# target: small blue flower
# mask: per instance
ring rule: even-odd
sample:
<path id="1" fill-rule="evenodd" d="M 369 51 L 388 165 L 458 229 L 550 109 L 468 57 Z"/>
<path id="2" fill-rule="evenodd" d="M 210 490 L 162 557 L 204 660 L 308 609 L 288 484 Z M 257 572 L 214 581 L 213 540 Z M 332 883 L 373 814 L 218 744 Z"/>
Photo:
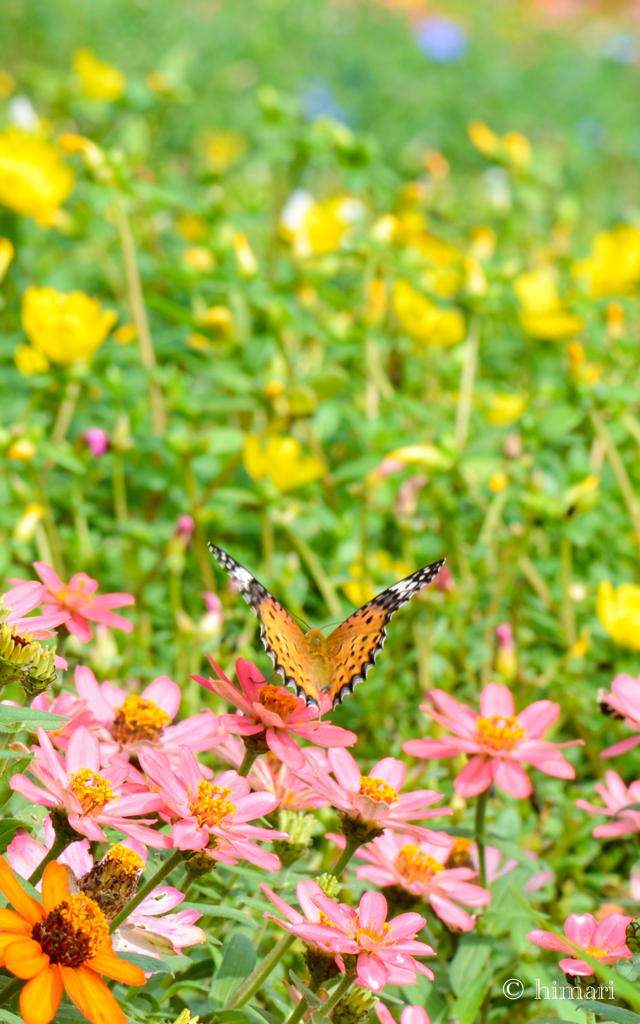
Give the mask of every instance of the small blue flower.
<path id="1" fill-rule="evenodd" d="M 468 47 L 468 37 L 464 30 L 456 23 L 439 15 L 420 20 L 416 28 L 416 40 L 418 48 L 425 56 L 439 63 L 453 63 L 461 59 Z"/>

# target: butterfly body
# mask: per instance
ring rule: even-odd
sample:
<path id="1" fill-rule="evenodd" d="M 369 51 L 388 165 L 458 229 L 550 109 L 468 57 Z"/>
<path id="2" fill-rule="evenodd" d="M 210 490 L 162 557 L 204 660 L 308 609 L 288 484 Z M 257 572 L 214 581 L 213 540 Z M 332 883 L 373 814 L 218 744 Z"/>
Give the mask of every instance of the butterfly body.
<path id="1" fill-rule="evenodd" d="M 395 612 L 435 577 L 444 563 L 444 559 L 422 568 L 390 587 L 352 614 L 327 637 L 317 628 L 304 633 L 282 605 L 243 567 L 220 548 L 209 543 L 210 552 L 235 581 L 248 604 L 252 607 L 260 622 L 262 641 L 276 671 L 311 706 L 320 706 L 322 694 L 328 694 L 334 708 L 362 681 L 373 666 L 387 636 L 386 627 Z"/>

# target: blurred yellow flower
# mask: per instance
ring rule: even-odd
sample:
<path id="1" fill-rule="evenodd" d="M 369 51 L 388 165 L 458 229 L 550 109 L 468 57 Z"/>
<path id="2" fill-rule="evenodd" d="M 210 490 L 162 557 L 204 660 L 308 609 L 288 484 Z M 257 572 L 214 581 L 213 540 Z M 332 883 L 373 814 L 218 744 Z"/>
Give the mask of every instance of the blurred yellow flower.
<path id="1" fill-rule="evenodd" d="M 479 296 L 485 295 L 488 290 L 488 284 L 485 272 L 480 261 L 474 257 L 467 257 L 464 262 L 464 267 L 466 276 L 465 281 L 465 289 L 470 295 Z"/>
<path id="2" fill-rule="evenodd" d="M 264 388 L 264 392 L 267 397 L 272 399 L 278 397 L 284 393 L 285 389 L 285 385 L 283 381 L 277 379 L 273 379 L 268 382 Z"/>
<path id="3" fill-rule="evenodd" d="M 182 237 L 191 242 L 198 242 L 204 237 L 207 231 L 207 223 L 205 219 L 197 214 L 186 213 L 178 215 L 176 223 L 177 228 Z"/>
<path id="4" fill-rule="evenodd" d="M 248 278 L 254 277 L 258 270 L 258 263 L 245 233 L 243 232 L 236 232 L 234 239 L 234 246 L 237 269 L 241 277 Z"/>
<path id="5" fill-rule="evenodd" d="M 137 329 L 133 323 L 127 323 L 122 325 L 114 331 L 113 336 L 114 339 L 117 343 L 122 345 L 131 343 L 133 341 L 137 338 Z"/>
<path id="6" fill-rule="evenodd" d="M 375 596 L 375 591 L 373 585 L 369 580 L 365 579 L 355 578 L 342 585 L 342 589 L 349 601 L 358 607 L 361 607 Z M 352 566 L 349 571 L 356 576 L 360 574 L 360 566 Z"/>
<path id="7" fill-rule="evenodd" d="M 451 459 L 436 446 L 428 442 L 420 444 L 406 446 L 396 449 L 385 456 L 385 461 L 396 460 L 406 464 L 416 463 L 432 469 L 437 468 L 448 469 L 451 465 Z"/>
<path id="8" fill-rule="evenodd" d="M 302 258 L 312 255 L 323 255 L 334 251 L 340 246 L 346 233 L 351 226 L 361 219 L 364 213 L 364 207 L 361 201 L 348 195 L 337 195 L 323 201 L 316 201 L 311 194 L 303 190 L 297 190 L 290 196 L 281 214 L 280 225 L 281 235 L 292 243 L 295 254 Z"/>
<path id="9" fill-rule="evenodd" d="M 512 424 L 522 416 L 527 406 L 527 399 L 524 395 L 502 393 L 498 392 L 487 397 L 485 415 L 488 422 L 494 426 L 504 426 Z"/>
<path id="10" fill-rule="evenodd" d="M 15 525 L 13 535 L 15 540 L 24 543 L 28 543 L 32 538 L 35 533 L 38 522 L 45 516 L 45 510 L 42 505 L 35 503 L 31 503 L 25 507 L 24 513 Z"/>
<path id="11" fill-rule="evenodd" d="M 199 323 L 208 328 L 221 337 L 227 338 L 232 336 L 234 329 L 234 319 L 231 310 L 226 306 L 214 306 L 206 309 L 198 318 Z"/>
<path id="12" fill-rule="evenodd" d="M 573 264 L 572 271 L 575 277 L 583 282 L 591 298 L 598 298 L 612 294 L 626 294 L 632 291 L 640 280 L 640 231 L 629 225 L 619 225 L 610 231 L 598 233 L 593 239 L 590 256 Z"/>
<path id="13" fill-rule="evenodd" d="M 508 483 L 508 477 L 502 472 L 496 472 L 489 478 L 489 489 L 494 493 L 499 493 L 505 489 Z"/>
<path id="14" fill-rule="evenodd" d="M 113 101 L 118 99 L 123 95 L 126 85 L 126 76 L 115 67 L 108 63 L 99 60 L 91 49 L 81 49 L 74 52 L 73 63 L 74 70 L 80 81 L 83 96 L 88 99 L 99 101 Z"/>
<path id="15" fill-rule="evenodd" d="M 450 164 L 446 157 L 440 152 L 436 150 L 428 150 L 423 154 L 422 161 L 425 168 L 433 177 L 437 181 L 445 180 L 450 174 Z"/>
<path id="16" fill-rule="evenodd" d="M 14 247 L 10 240 L 6 238 L 0 238 L 0 282 L 4 279 L 15 253 Z"/>
<path id="17" fill-rule="evenodd" d="M 396 282 L 393 293 L 393 306 L 403 328 L 414 339 L 427 345 L 448 347 L 456 344 L 464 339 L 466 332 L 464 317 L 458 310 L 441 308 L 429 298 L 414 290 L 408 281 L 401 279 Z"/>
<path id="18" fill-rule="evenodd" d="M 613 586 L 610 581 L 604 581 L 599 585 L 596 607 L 597 614 L 606 631 L 615 642 L 634 650 L 640 651 L 640 587 L 633 584 L 623 584 L 614 590 Z"/>
<path id="19" fill-rule="evenodd" d="M 198 332 L 190 332 L 187 338 L 187 344 L 189 348 L 196 350 L 205 350 L 209 348 L 211 344 L 210 339 Z"/>
<path id="20" fill-rule="evenodd" d="M 102 309 L 99 301 L 79 291 L 64 293 L 50 287 L 29 287 L 24 294 L 22 304 L 22 320 L 24 329 L 33 346 L 53 362 L 64 366 L 69 365 L 77 359 L 89 360 L 95 351 L 104 341 L 117 319 L 117 315 L 114 311 Z"/>
<path id="21" fill-rule="evenodd" d="M 606 310 L 606 317 L 607 337 L 611 340 L 616 340 L 622 336 L 624 329 L 625 313 L 624 308 L 620 302 L 613 301 L 608 303 Z"/>
<path id="22" fill-rule="evenodd" d="M 579 332 L 583 326 L 582 318 L 569 312 L 559 297 L 557 287 L 557 273 L 553 267 L 546 265 L 520 275 L 514 280 L 514 290 L 521 304 L 519 319 L 526 333 L 535 338 L 542 340 L 564 340 Z"/>
<path id="23" fill-rule="evenodd" d="M 469 250 L 470 255 L 481 261 L 485 261 L 491 259 L 496 249 L 497 239 L 495 231 L 490 227 L 483 225 L 479 225 L 470 230 L 471 245 Z"/>
<path id="24" fill-rule="evenodd" d="M 587 356 L 583 347 L 578 341 L 571 341 L 567 347 L 567 353 L 570 369 L 574 371 L 579 369 L 587 361 Z"/>
<path id="25" fill-rule="evenodd" d="M 35 444 L 27 438 L 23 438 L 16 441 L 9 449 L 7 453 L 7 458 L 24 461 L 31 461 L 36 454 L 37 450 Z"/>
<path id="26" fill-rule="evenodd" d="M 75 178 L 73 170 L 64 163 L 57 149 L 47 142 L 16 128 L 12 128 L 0 134 L 0 202 L 21 215 L 32 216 L 41 224 L 50 224 L 72 189 Z"/>
<path id="27" fill-rule="evenodd" d="M 205 151 L 210 170 L 217 174 L 224 173 L 243 156 L 248 147 L 248 140 L 242 133 L 235 131 L 222 131 L 208 134 L 205 138 Z"/>
<path id="28" fill-rule="evenodd" d="M 182 254 L 183 262 L 191 269 L 201 273 L 209 273 L 215 268 L 215 259 L 213 253 L 207 248 L 203 246 L 192 246 L 185 249 Z"/>
<path id="29" fill-rule="evenodd" d="M 13 75 L 9 72 L 5 70 L 0 70 L 0 98 L 7 98 L 12 95 L 16 87 L 16 81 Z"/>
<path id="30" fill-rule="evenodd" d="M 71 133 L 63 133 L 58 139 L 58 144 L 63 151 L 70 154 L 74 154 L 78 153 L 82 155 L 85 165 L 91 170 L 95 170 L 105 165 L 105 155 L 102 149 L 93 141 L 83 136 Z"/>
<path id="31" fill-rule="evenodd" d="M 423 216 L 420 211 L 412 207 L 407 207 L 399 212 L 396 218 L 395 229 L 395 240 L 398 245 L 410 248 L 420 253 L 423 258 L 434 265 L 445 266 L 460 264 L 464 257 L 462 252 L 429 231 Z"/>
<path id="32" fill-rule="evenodd" d="M 379 278 L 375 278 L 368 283 L 367 290 L 367 299 L 364 312 L 364 320 L 367 325 L 376 326 L 380 324 L 384 318 L 388 304 L 387 289 L 384 281 Z"/>
<path id="33" fill-rule="evenodd" d="M 245 467 L 250 476 L 257 481 L 268 477 L 279 491 L 284 492 L 304 485 L 323 476 L 326 470 L 322 461 L 314 456 L 304 456 L 299 442 L 295 438 L 272 435 L 264 441 L 256 435 L 249 435 L 246 439 L 243 451 L 243 458 Z"/>
<path id="34" fill-rule="evenodd" d="M 30 376 L 36 373 L 45 373 L 49 368 L 49 362 L 44 353 L 35 348 L 31 345 L 23 344 L 17 347 L 14 353 L 14 360 L 17 368 L 22 375 L 26 376 Z"/>
<path id="35" fill-rule="evenodd" d="M 500 136 L 493 131 L 482 121 L 477 119 L 470 122 L 467 128 L 468 136 L 475 147 L 485 156 L 498 159 L 518 168 L 524 168 L 530 163 L 533 155 L 532 149 L 529 139 L 521 133 L 516 131 L 510 131 Z"/>

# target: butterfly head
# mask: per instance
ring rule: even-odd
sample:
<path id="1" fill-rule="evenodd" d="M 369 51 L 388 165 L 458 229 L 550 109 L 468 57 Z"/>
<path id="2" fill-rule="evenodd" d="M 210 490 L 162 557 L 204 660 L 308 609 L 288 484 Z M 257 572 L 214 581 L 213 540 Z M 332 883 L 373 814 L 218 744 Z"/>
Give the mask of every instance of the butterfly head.
<path id="1" fill-rule="evenodd" d="M 320 630 L 316 629 L 310 629 L 305 635 L 310 645 L 314 648 L 320 648 L 325 640 L 324 636 Z"/>

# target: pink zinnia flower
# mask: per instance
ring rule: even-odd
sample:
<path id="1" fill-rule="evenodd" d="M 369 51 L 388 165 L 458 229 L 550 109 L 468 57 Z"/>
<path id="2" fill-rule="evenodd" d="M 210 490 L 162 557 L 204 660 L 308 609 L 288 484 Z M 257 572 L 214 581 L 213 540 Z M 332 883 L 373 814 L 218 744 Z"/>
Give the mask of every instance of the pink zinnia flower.
<path id="1" fill-rule="evenodd" d="M 640 744 L 640 681 L 625 673 L 620 673 L 614 679 L 611 685 L 611 691 L 599 695 L 599 703 L 612 711 L 616 717 L 622 718 L 627 726 L 633 730 L 636 734 L 605 749 L 599 754 L 601 758 L 615 757 L 627 752 Z"/>
<path id="2" fill-rule="evenodd" d="M 403 1008 L 400 1018 L 400 1024 L 430 1024 L 430 1019 L 423 1007 L 408 1005 Z M 375 1005 L 374 1009 L 381 1024 L 396 1024 L 396 1023 L 390 1011 L 384 1003 L 379 1002 Z"/>
<path id="3" fill-rule="evenodd" d="M 490 683 L 483 690 L 480 700 L 480 715 L 437 688 L 428 693 L 434 707 L 420 704 L 421 710 L 455 735 L 446 738 L 409 740 L 403 747 L 405 753 L 424 758 L 445 758 L 465 753 L 473 755 L 454 781 L 456 793 L 464 797 L 476 796 L 489 788 L 492 782 L 516 798 L 523 798 L 530 795 L 532 788 L 527 774 L 519 762 L 530 764 L 555 777 L 570 779 L 575 778 L 575 769 L 562 755 L 561 748 L 584 743 L 581 739 L 558 744 L 543 740 L 542 736 L 558 718 L 561 709 L 558 703 L 545 700 L 535 702 L 516 715 L 512 693 L 506 685 Z"/>
<path id="4" fill-rule="evenodd" d="M 240 857 L 270 871 L 280 868 L 279 857 L 259 847 L 253 840 L 288 839 L 287 834 L 262 827 L 254 826 L 248 823 L 269 813 L 278 806 L 278 798 L 269 793 L 251 793 L 248 781 L 233 770 L 225 771 L 212 781 L 208 781 L 202 768 L 189 748 L 183 745 L 180 749 L 180 772 L 175 770 L 166 754 L 143 747 L 139 753 L 139 762 L 163 801 L 161 817 L 172 822 L 170 841 L 174 848 L 185 850 L 203 850 L 215 860 L 219 859 L 227 863 L 238 863 L 233 857 Z M 147 845 L 157 845 L 150 841 Z"/>
<path id="5" fill-rule="evenodd" d="M 468 867 L 446 867 L 453 845 L 452 838 L 442 833 L 442 838 L 448 845 L 436 845 L 423 841 L 417 844 L 412 836 L 398 834 L 387 828 L 381 836 L 357 850 L 355 856 L 367 862 L 356 869 L 357 877 L 381 887 L 398 886 L 429 903 L 434 911 L 453 931 L 472 931 L 476 920 L 457 904 L 473 907 L 484 906 L 490 902 L 491 894 L 485 889 L 468 881 L 478 874 Z M 343 849 L 346 842 L 342 836 L 332 836 L 333 841 Z"/>
<path id="6" fill-rule="evenodd" d="M 177 714 L 180 706 L 182 693 L 179 686 L 167 676 L 160 676 L 148 685 L 140 694 L 131 694 L 107 681 L 99 684 L 94 674 L 88 667 L 78 666 L 75 671 L 75 684 L 79 695 L 93 716 L 93 724 L 100 744 L 102 764 L 107 764 L 116 754 L 128 759 L 144 745 L 165 751 L 177 768 L 179 763 L 178 754 L 180 745 L 186 743 L 194 753 L 206 750 L 215 745 L 218 729 L 218 718 L 212 711 L 205 710 L 174 725 L 170 724 Z M 65 745 L 64 729 L 59 738 L 61 747 Z M 72 721 L 67 727 L 67 732 L 74 726 Z"/>
<path id="7" fill-rule="evenodd" d="M 91 840 L 107 840 L 101 825 L 114 828 L 143 842 L 157 841 L 159 833 L 147 827 L 148 821 L 132 821 L 129 816 L 144 814 L 158 810 L 164 802 L 157 793 L 130 791 L 125 781 L 130 773 L 127 765 L 112 765 L 100 771 L 100 752 L 97 738 L 84 727 L 76 728 L 69 741 L 66 759 L 54 749 L 47 733 L 38 726 L 37 733 L 39 746 L 31 748 L 35 755 L 27 770 L 41 783 L 43 788 L 36 785 L 23 774 L 14 774 L 10 781 L 10 787 L 31 802 L 42 806 L 63 808 L 73 829 Z"/>
<path id="8" fill-rule="evenodd" d="M 101 457 L 105 454 L 109 447 L 110 440 L 107 431 L 102 428 L 97 427 L 93 427 L 86 430 L 83 436 L 86 443 L 92 454 L 97 458 Z"/>
<path id="9" fill-rule="evenodd" d="M 592 814 L 609 816 L 615 820 L 609 824 L 596 826 L 592 833 L 594 837 L 611 837 L 640 832 L 640 811 L 629 808 L 629 805 L 640 803 L 640 780 L 635 780 L 628 788 L 619 775 L 611 770 L 605 773 L 606 784 L 600 783 L 595 784 L 595 791 L 601 796 L 605 803 L 605 807 L 599 807 L 582 799 L 575 800 L 578 806 Z"/>
<path id="10" fill-rule="evenodd" d="M 268 750 L 266 757 L 258 759 L 253 765 L 247 777 L 252 789 L 271 793 L 277 796 L 280 809 L 299 811 L 328 806 L 329 800 L 315 790 L 315 778 L 309 768 L 299 773 L 295 773 Z M 244 754 L 244 745 L 232 736 L 223 736 L 220 740 L 220 745 L 216 747 L 216 753 L 237 768 L 241 765 Z M 328 770 L 328 761 L 326 753 L 319 748 L 310 747 L 304 750 L 308 757 L 313 758 L 320 767 Z"/>
<path id="11" fill-rule="evenodd" d="M 15 837 L 7 848 L 7 858 L 12 869 L 27 880 L 39 865 L 55 841 L 55 831 L 49 814 L 44 823 L 44 832 L 45 844 L 41 843 L 22 829 L 18 829 Z M 82 839 L 69 845 L 57 858 L 57 862 L 69 868 L 77 880 L 94 865 L 90 852 L 90 845 L 88 839 Z M 40 881 L 36 887 L 40 888 Z"/>
<path id="12" fill-rule="evenodd" d="M 70 617 L 69 611 L 59 608 L 45 612 L 34 617 L 29 614 L 46 601 L 46 587 L 36 581 L 9 580 L 15 585 L 0 597 L 0 613 L 4 609 L 7 613 L 2 620 L 4 624 L 13 627 L 13 634 L 28 635 L 36 640 L 49 639 L 57 635 L 53 630 L 57 626 L 67 622 Z M 63 658 L 56 655 L 53 660 L 56 668 L 66 669 L 69 663 Z"/>
<path id="13" fill-rule="evenodd" d="M 320 720 L 319 714 L 328 709 L 329 699 L 324 702 L 320 713 L 316 707 L 307 707 L 305 700 L 294 695 L 284 687 L 268 684 L 255 664 L 244 659 L 237 659 L 236 668 L 241 690 L 235 687 L 211 658 L 209 658 L 218 678 L 207 680 L 197 675 L 193 678 L 237 707 L 241 713 L 220 716 L 220 723 L 227 732 L 242 736 L 257 738 L 282 761 L 295 771 L 305 766 L 304 755 L 292 737 L 297 736 L 323 747 L 345 747 L 357 743 L 357 734 Z"/>
<path id="14" fill-rule="evenodd" d="M 450 845 L 450 838 L 443 839 L 442 834 L 411 823 L 415 820 L 421 820 L 453 813 L 449 808 L 429 809 L 431 804 L 443 798 L 433 790 L 418 790 L 404 794 L 400 793 L 405 781 L 407 768 L 403 762 L 391 757 L 384 758 L 373 766 L 369 775 L 363 775 L 353 757 L 346 749 L 331 749 L 328 753 L 329 764 L 334 778 L 309 757 L 308 762 L 311 772 L 305 774 L 305 778 L 314 774 L 316 791 L 327 798 L 331 805 L 351 818 L 368 823 L 371 829 L 395 828 L 423 840 L 430 841 L 439 845 Z"/>
<path id="15" fill-rule="evenodd" d="M 570 941 L 590 955 L 605 964 L 612 964 L 622 959 L 629 959 L 632 955 L 626 944 L 626 928 L 633 918 L 617 913 L 611 913 L 598 922 L 592 914 L 577 915 L 572 913 L 565 922 L 565 934 Z M 527 939 L 544 948 L 568 953 L 570 957 L 559 962 L 560 968 L 568 974 L 585 976 L 593 974 L 593 968 L 586 962 L 576 958 L 576 953 L 566 940 L 550 932 L 536 929 L 527 934 Z"/>
<path id="16" fill-rule="evenodd" d="M 282 921 L 265 912 L 265 916 L 276 920 L 280 926 L 324 951 L 333 953 L 337 964 L 342 973 L 346 973 L 343 954 L 357 955 L 357 984 L 379 993 L 386 984 L 409 985 L 417 983 L 417 972 L 433 980 L 434 976 L 429 968 L 417 961 L 414 957 L 435 955 L 433 948 L 415 939 L 427 921 L 417 913 L 402 914 L 387 922 L 388 903 L 381 893 L 367 892 L 362 896 L 358 910 L 329 898 L 321 891 L 310 889 L 317 883 L 302 883 L 297 890 L 299 901 L 305 912 L 305 918 L 282 901 L 263 883 L 260 887 L 287 919 Z M 315 921 L 310 903 L 322 913 Z"/>
<path id="17" fill-rule="evenodd" d="M 128 619 L 114 613 L 109 609 L 135 604 L 134 596 L 127 593 L 96 594 L 99 583 L 84 573 L 76 573 L 66 585 L 54 570 L 44 562 L 35 562 L 34 567 L 45 585 L 46 591 L 43 599 L 46 608 L 71 614 L 65 621 L 66 629 L 81 642 L 87 642 L 94 638 L 89 621 L 100 623 L 129 632 L 134 628 Z"/>

